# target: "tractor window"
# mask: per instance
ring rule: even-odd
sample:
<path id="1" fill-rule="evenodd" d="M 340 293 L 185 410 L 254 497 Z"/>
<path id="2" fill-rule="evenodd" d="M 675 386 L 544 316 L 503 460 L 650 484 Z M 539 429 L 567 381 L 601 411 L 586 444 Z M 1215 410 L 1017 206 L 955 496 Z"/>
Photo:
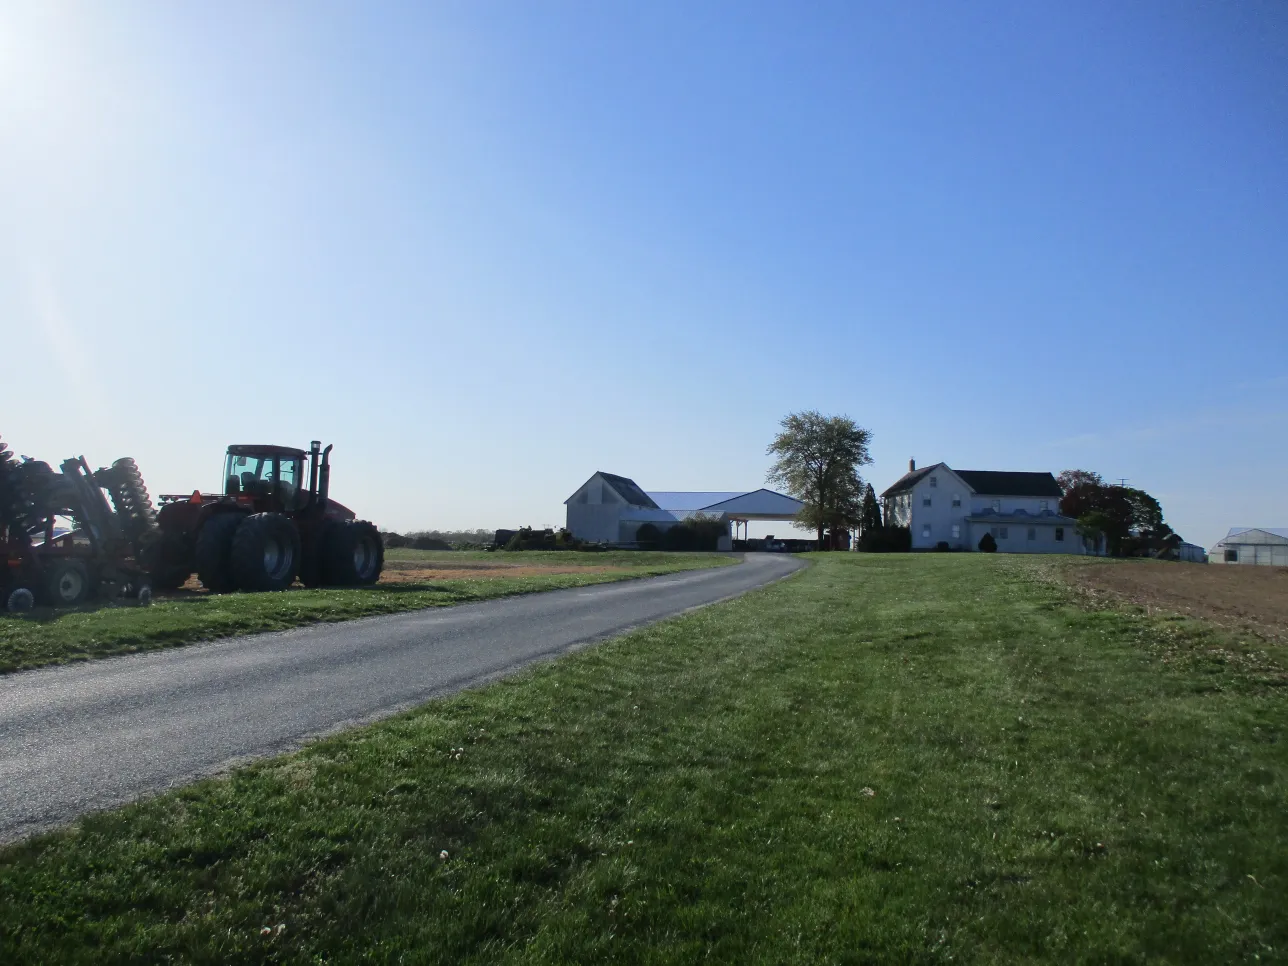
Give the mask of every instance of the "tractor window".
<path id="1" fill-rule="evenodd" d="M 302 467 L 302 460 L 285 458 L 278 461 L 278 467 L 279 495 L 286 510 L 299 510 L 304 508 L 308 501 L 309 494 L 303 478 Z"/>
<path id="2" fill-rule="evenodd" d="M 268 497 L 276 493 L 287 511 L 303 509 L 307 504 L 309 496 L 307 484 L 304 479 L 301 459 L 288 457 L 280 458 L 269 455 L 227 455 L 225 493 L 232 495 L 244 494 L 259 497 Z"/>

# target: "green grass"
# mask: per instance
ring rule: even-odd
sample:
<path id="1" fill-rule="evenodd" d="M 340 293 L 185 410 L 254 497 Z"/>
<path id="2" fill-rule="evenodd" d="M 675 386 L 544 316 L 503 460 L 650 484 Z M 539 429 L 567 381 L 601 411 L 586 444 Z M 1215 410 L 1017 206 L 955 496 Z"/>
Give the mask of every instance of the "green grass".
<path id="1" fill-rule="evenodd" d="M 71 829 L 0 852 L 0 962 L 395 963 L 734 962 L 738 963 L 1129 962 L 1222 963 L 1288 960 L 1288 703 L 1271 676 L 1202 657 L 1221 640 L 1195 623 L 1079 607 L 1029 559 L 989 555 L 828 555 L 794 579 L 532 669 L 519 676 L 120 811 L 87 818 Z"/>
<path id="2" fill-rule="evenodd" d="M 72 661 L 175 646 L 237 634 L 284 629 L 312 623 L 340 621 L 365 616 L 456 604 L 506 596 L 735 563 L 737 559 L 720 555 L 647 552 L 541 552 L 503 553 L 390 550 L 387 561 L 449 567 L 492 565 L 584 567 L 588 572 L 496 578 L 438 580 L 431 583 L 382 584 L 369 588 L 308 590 L 296 588 L 281 594 L 240 594 L 158 597 L 152 607 L 91 607 L 17 615 L 0 613 L 0 673 Z M 614 568 L 615 573 L 592 573 L 591 568 Z"/>

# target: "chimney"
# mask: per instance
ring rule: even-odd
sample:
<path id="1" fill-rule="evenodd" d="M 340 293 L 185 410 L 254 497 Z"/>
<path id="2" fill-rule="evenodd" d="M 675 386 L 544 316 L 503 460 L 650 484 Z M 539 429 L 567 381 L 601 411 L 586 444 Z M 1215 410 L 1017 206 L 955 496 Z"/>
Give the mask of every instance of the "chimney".
<path id="1" fill-rule="evenodd" d="M 916 469 L 915 459 L 909 459 L 909 472 L 914 472 Z"/>

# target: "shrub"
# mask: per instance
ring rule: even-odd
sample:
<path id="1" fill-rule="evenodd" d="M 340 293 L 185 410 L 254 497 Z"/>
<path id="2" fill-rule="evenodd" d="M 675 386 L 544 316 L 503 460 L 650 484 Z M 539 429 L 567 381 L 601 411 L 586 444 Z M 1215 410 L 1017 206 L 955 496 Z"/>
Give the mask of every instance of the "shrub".
<path id="1" fill-rule="evenodd" d="M 646 550 L 657 550 L 663 540 L 663 532 L 657 525 L 647 521 L 638 528 L 636 535 L 636 543 L 639 549 Z"/>
<path id="2" fill-rule="evenodd" d="M 711 552 L 717 550 L 719 538 L 728 534 L 728 524 L 719 518 L 696 515 L 671 527 L 662 533 L 661 540 L 662 548 L 669 551 L 696 551 Z"/>
<path id="3" fill-rule="evenodd" d="M 935 550 L 938 552 L 949 552 L 951 548 L 947 541 L 939 541 L 936 545 Z"/>
<path id="4" fill-rule="evenodd" d="M 906 527 L 888 526 L 866 530 L 859 539 L 859 550 L 863 552 L 885 553 L 898 552 L 909 552 L 911 548 L 911 531 Z"/>
<path id="5" fill-rule="evenodd" d="M 997 550 L 997 544 L 992 534 L 986 532 L 980 540 L 978 544 L 978 548 L 981 552 L 990 553 L 995 553 Z"/>
<path id="6" fill-rule="evenodd" d="M 410 539 L 396 532 L 382 531 L 381 536 L 385 547 L 394 549 L 406 547 L 410 545 Z"/>
<path id="7" fill-rule="evenodd" d="M 504 549 L 508 551 L 543 550 L 580 550 L 584 545 L 567 530 L 562 528 L 557 532 L 549 528 L 538 531 L 528 526 L 515 531 L 498 531 L 496 538 L 498 544 L 505 533 L 511 534 L 504 544 Z"/>

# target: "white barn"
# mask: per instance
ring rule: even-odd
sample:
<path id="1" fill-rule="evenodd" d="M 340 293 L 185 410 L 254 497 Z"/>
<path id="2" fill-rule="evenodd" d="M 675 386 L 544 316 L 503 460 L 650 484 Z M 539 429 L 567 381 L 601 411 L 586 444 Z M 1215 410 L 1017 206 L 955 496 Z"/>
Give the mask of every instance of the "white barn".
<path id="1" fill-rule="evenodd" d="M 1288 567 L 1288 528 L 1263 528 L 1235 527 L 1207 553 L 1209 562 L 1216 564 L 1238 564 L 1280 566 Z"/>
<path id="2" fill-rule="evenodd" d="M 802 507 L 801 501 L 766 489 L 751 491 L 661 491 L 646 493 L 632 479 L 600 471 L 596 473 L 565 501 L 567 509 L 567 528 L 577 539 L 617 545 L 634 545 L 639 527 L 650 522 L 663 531 L 687 518 L 699 515 L 721 519 L 732 532 L 733 526 L 755 520 L 792 520 Z"/>
<path id="3" fill-rule="evenodd" d="M 578 539 L 605 544 L 634 544 L 639 527 L 650 522 L 664 529 L 678 522 L 675 516 L 659 507 L 633 480 L 613 474 L 597 472 L 565 501 L 567 508 L 567 529 Z"/>

